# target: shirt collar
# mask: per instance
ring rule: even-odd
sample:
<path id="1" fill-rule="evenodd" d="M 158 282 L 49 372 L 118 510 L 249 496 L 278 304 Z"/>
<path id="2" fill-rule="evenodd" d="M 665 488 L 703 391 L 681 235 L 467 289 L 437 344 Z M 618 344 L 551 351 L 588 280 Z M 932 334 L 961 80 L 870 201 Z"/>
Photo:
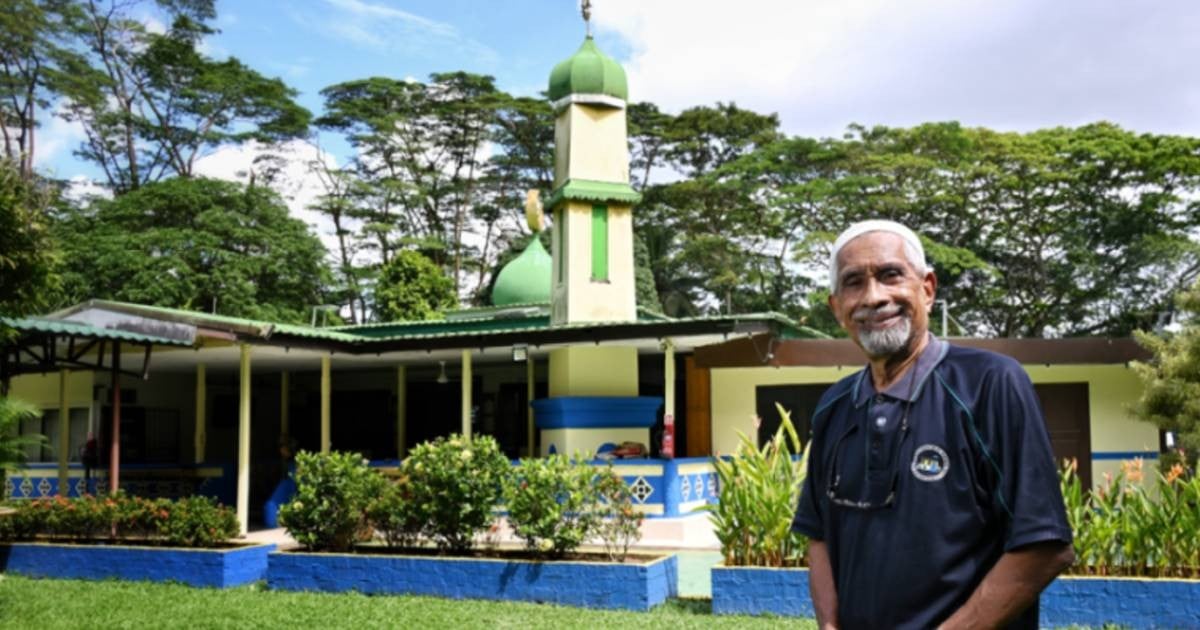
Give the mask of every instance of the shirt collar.
<path id="1" fill-rule="evenodd" d="M 922 352 L 906 375 L 890 385 L 882 394 L 891 398 L 902 401 L 915 402 L 919 396 L 928 377 L 944 357 L 949 347 L 948 343 L 939 339 L 930 332 L 928 342 Z M 854 407 L 860 407 L 877 394 L 871 375 L 869 364 L 860 374 L 855 390 Z"/>

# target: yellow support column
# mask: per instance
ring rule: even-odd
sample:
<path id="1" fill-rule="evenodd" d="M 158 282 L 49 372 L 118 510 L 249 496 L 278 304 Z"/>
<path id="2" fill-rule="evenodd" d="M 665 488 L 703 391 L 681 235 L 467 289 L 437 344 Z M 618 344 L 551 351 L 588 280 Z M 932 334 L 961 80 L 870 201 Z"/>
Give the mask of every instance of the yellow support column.
<path id="1" fill-rule="evenodd" d="M 461 398 L 462 404 L 461 427 L 461 432 L 464 437 L 471 437 L 472 379 L 471 351 L 468 349 L 461 350 L 461 362 L 462 366 L 461 375 Z"/>
<path id="2" fill-rule="evenodd" d="M 397 455 L 400 460 L 405 457 L 407 448 L 406 439 L 406 366 L 399 364 L 396 368 L 396 405 Z"/>
<path id="3" fill-rule="evenodd" d="M 280 397 L 280 437 L 286 444 L 290 439 L 290 426 L 289 409 L 290 401 L 289 397 L 290 385 L 290 376 L 288 372 L 281 372 Z"/>
<path id="4" fill-rule="evenodd" d="M 534 359 L 530 353 L 526 360 L 527 398 L 527 457 L 534 457 L 536 453 L 536 435 L 534 411 L 532 405 L 535 395 L 535 370 Z"/>
<path id="5" fill-rule="evenodd" d="M 675 354 L 675 347 L 670 339 L 664 341 L 662 346 L 664 350 L 664 414 L 674 417 L 675 413 L 675 379 L 676 375 Z"/>
<path id="6" fill-rule="evenodd" d="M 69 430 L 70 426 L 69 417 L 68 388 L 69 371 L 64 369 L 60 371 L 59 388 L 59 437 L 57 449 L 58 453 L 58 495 L 64 497 L 69 496 L 70 485 L 69 474 Z"/>
<path id="7" fill-rule="evenodd" d="M 206 452 L 206 425 L 207 421 L 206 408 L 206 365 L 198 364 L 196 368 L 195 397 L 194 457 L 194 463 L 199 464 L 205 462 Z"/>
<path id="8" fill-rule="evenodd" d="M 329 453 L 331 448 L 331 429 L 330 425 L 331 407 L 331 359 L 329 355 L 323 355 L 321 359 L 320 404 L 320 421 L 321 451 L 324 455 Z"/>
<path id="9" fill-rule="evenodd" d="M 251 350 L 248 344 L 240 344 L 240 359 L 239 418 L 238 465 L 236 510 L 241 532 L 243 535 L 248 531 L 250 447 L 251 399 Z"/>

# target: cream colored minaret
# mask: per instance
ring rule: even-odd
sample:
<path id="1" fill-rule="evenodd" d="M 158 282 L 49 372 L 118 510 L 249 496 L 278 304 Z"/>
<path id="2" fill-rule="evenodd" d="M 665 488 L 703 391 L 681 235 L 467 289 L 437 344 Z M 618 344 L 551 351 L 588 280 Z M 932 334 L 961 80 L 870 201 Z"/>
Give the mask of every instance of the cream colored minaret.
<path id="1" fill-rule="evenodd" d="M 640 197 L 630 186 L 625 102 L 627 95 L 624 71 L 616 62 L 599 51 L 589 35 L 575 55 L 556 66 L 551 76 L 549 91 L 556 116 L 555 131 L 555 187 L 545 206 L 553 215 L 552 323 L 557 324 L 615 321 L 633 321 L 637 318 L 631 207 Z"/>
<path id="2" fill-rule="evenodd" d="M 641 197 L 630 187 L 626 121 L 627 80 L 621 66 L 598 50 L 589 33 L 577 52 L 552 70 L 548 92 L 555 114 L 555 187 L 543 206 L 552 216 L 552 325 L 635 321 L 637 317 L 631 210 Z M 581 344 L 553 349 L 549 357 L 549 398 L 534 402 L 543 453 L 595 452 L 624 442 L 649 443 L 649 428 L 654 422 L 657 399 L 638 399 L 638 356 L 634 346 Z"/>

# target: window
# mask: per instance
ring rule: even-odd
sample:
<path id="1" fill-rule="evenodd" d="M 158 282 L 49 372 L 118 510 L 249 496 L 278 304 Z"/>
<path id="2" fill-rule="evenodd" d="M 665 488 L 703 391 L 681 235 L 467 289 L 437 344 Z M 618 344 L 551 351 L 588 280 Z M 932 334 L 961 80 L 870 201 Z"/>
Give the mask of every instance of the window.
<path id="1" fill-rule="evenodd" d="M 22 421 L 20 431 L 22 436 L 44 435 L 48 441 L 42 446 L 32 445 L 25 448 L 28 463 L 56 462 L 58 458 L 59 420 L 59 410 L 45 410 L 41 417 Z M 80 461 L 80 450 L 86 440 L 89 410 L 85 407 L 69 409 L 68 460 L 74 462 Z"/>
<path id="2" fill-rule="evenodd" d="M 608 208 L 604 205 L 595 205 L 592 210 L 592 267 L 591 276 L 593 281 L 607 281 L 609 277 L 608 266 Z"/>

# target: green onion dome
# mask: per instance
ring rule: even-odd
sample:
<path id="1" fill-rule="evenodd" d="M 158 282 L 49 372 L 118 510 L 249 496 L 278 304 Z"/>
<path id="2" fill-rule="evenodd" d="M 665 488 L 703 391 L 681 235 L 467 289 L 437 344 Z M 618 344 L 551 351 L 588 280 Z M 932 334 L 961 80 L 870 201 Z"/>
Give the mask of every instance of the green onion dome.
<path id="1" fill-rule="evenodd" d="M 575 94 L 598 95 L 605 95 L 625 101 L 628 97 L 626 76 L 624 70 L 616 61 L 599 50 L 589 35 L 574 55 L 556 65 L 550 76 L 548 93 L 550 101 L 557 101 L 566 96 Z"/>
<path id="2" fill-rule="evenodd" d="M 505 265 L 499 273 L 492 290 L 491 299 L 493 305 L 498 306 L 538 303 L 549 303 L 551 299 L 552 259 L 535 234 L 530 242 L 519 256 Z"/>

